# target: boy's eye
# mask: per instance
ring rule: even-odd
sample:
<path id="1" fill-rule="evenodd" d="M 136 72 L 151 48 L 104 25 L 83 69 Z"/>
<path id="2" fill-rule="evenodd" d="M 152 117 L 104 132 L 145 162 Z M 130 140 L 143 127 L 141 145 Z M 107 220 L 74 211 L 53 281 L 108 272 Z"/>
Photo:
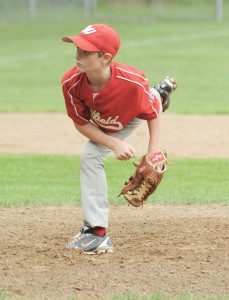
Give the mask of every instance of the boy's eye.
<path id="1" fill-rule="evenodd" d="M 91 52 L 85 50 L 79 49 L 77 46 L 77 52 L 83 54 L 83 55 L 87 55 Z"/>

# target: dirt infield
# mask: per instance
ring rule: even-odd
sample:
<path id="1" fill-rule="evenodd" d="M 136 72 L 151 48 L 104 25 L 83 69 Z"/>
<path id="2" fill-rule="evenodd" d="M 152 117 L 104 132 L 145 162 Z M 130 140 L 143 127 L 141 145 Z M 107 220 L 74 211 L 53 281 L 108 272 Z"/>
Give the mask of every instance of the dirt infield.
<path id="1" fill-rule="evenodd" d="M 109 232 L 115 246 L 115 253 L 96 256 L 88 256 L 78 252 L 65 249 L 64 245 L 76 234 L 81 222 L 81 207 L 70 206 L 56 207 L 36 207 L 6 208 L 0 209 L 0 223 L 1 227 L 0 244 L 1 269 L 0 276 L 1 287 L 18 295 L 25 295 L 32 299 L 67 299 L 67 296 L 73 293 L 83 298 L 88 297 L 92 299 L 104 299 L 113 293 L 120 294 L 128 291 L 138 294 L 157 292 L 175 294 L 192 292 L 196 294 L 211 295 L 228 295 L 229 291 L 227 283 L 229 272 L 228 268 L 229 230 L 228 218 L 229 214 L 229 207 L 221 205 L 199 206 L 179 206 L 147 205 L 142 209 L 137 209 L 130 207 L 111 207 L 110 227 Z"/>
<path id="2" fill-rule="evenodd" d="M 56 113 L 38 114 L 24 113 L 16 114 L 0 113 L 1 126 L 0 135 L 0 152 L 15 153 L 48 153 L 71 154 L 80 154 L 83 145 L 87 139 L 77 132 L 73 125 L 72 121 L 68 118 L 66 114 Z M 200 116 L 174 115 L 166 113 L 162 115 L 162 144 L 168 151 L 169 155 L 175 157 L 179 156 L 202 157 L 229 157 L 229 116 Z M 146 152 L 148 141 L 147 125 L 145 121 L 127 140 L 136 148 L 138 156 Z"/>
<path id="3" fill-rule="evenodd" d="M 190 206 L 146 205 L 142 210 L 124 206 L 111 206 L 110 225 L 109 232 L 115 247 L 115 253 L 98 256 L 87 256 L 75 251 L 66 250 L 64 246 L 77 232 L 81 224 L 81 206 L 0 208 L 0 224 L 1 228 L 0 243 L 0 288 L 19 296 L 26 296 L 30 299 L 65 299 L 73 293 L 83 299 L 107 299 L 113 294 L 121 294 L 128 292 L 139 294 L 158 292 L 158 293 L 179 294 L 190 293 L 206 295 L 229 295 L 228 279 L 229 275 L 229 206 L 217 205 L 194 205 Z M 76 132 L 70 119 L 64 114 L 14 114 L 0 113 L 1 126 L 0 135 L 0 153 L 40 153 L 79 154 L 86 139 Z M 229 116 L 188 116 L 164 114 L 162 118 L 162 144 L 167 148 L 170 155 L 174 157 L 188 156 L 193 157 L 228 157 Z M 143 154 L 147 147 L 147 126 L 145 122 L 127 139 L 136 149 L 138 154 Z"/>

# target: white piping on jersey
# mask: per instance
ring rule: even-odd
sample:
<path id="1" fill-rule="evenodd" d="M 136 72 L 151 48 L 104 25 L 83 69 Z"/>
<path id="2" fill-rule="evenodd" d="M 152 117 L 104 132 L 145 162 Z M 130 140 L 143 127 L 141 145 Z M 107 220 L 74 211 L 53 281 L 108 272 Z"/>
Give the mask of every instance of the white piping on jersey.
<path id="1" fill-rule="evenodd" d="M 62 88 L 64 84 L 69 81 L 74 77 L 80 74 L 82 72 L 79 72 L 75 74 L 68 79 L 66 80 L 62 83 Z"/>
<path id="2" fill-rule="evenodd" d="M 151 107 L 154 111 L 157 117 L 158 117 L 158 113 L 157 112 L 153 106 L 152 100 L 151 102 L 150 99 L 151 99 L 150 96 L 151 96 L 149 92 L 147 92 L 147 91 L 143 85 L 136 81 L 131 80 L 120 76 L 116 76 L 116 78 L 119 78 L 127 81 L 132 82 L 142 87 L 144 91 L 149 97 L 149 102 L 151 103 Z"/>
<path id="3" fill-rule="evenodd" d="M 74 107 L 75 112 L 77 116 L 85 121 L 90 122 L 86 119 L 85 119 L 78 114 L 76 107 L 73 102 L 73 99 L 71 93 L 70 95 L 70 90 L 78 84 L 80 80 L 78 80 L 75 84 L 70 87 L 68 91 L 68 95 L 70 96 L 72 106 Z M 75 76 L 78 74 L 80 73 L 78 73 L 74 75 Z M 72 76 L 69 80 L 73 77 L 73 76 Z"/>
<path id="4" fill-rule="evenodd" d="M 150 88 L 151 91 L 154 96 L 155 94 L 157 101 L 158 101 L 160 110 L 159 109 L 159 114 L 162 113 L 162 108 L 163 110 L 162 106 L 161 97 L 159 92 L 154 88 Z"/>
<path id="5" fill-rule="evenodd" d="M 141 75 L 136 73 L 125 70 L 119 67 L 116 67 L 116 69 L 118 69 L 127 73 L 138 76 L 145 80 L 146 81 L 148 81 L 148 79 Z"/>

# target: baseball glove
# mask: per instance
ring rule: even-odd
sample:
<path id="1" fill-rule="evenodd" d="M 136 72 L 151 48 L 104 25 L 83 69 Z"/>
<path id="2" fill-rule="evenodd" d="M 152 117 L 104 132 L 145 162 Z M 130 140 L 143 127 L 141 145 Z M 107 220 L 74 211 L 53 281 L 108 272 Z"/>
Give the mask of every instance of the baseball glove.
<path id="1" fill-rule="evenodd" d="M 135 172 L 129 179 L 125 184 L 125 185 L 121 192 L 118 196 L 123 194 L 128 203 L 135 207 L 143 206 L 147 199 L 156 189 L 161 181 L 167 165 L 169 164 L 167 161 L 167 154 L 164 149 L 160 148 L 152 154 L 144 155 L 141 159 L 139 163 L 133 163 L 137 168 Z"/>

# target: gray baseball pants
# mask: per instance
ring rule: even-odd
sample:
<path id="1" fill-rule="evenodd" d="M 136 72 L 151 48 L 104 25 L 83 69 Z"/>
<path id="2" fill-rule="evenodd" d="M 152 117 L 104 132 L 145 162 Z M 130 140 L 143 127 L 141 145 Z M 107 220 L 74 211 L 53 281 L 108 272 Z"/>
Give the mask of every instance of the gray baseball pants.
<path id="1" fill-rule="evenodd" d="M 81 195 L 83 214 L 84 225 L 91 227 L 95 227 L 97 226 L 106 228 L 108 225 L 109 211 L 108 194 L 108 190 L 106 176 L 104 168 L 104 162 L 105 158 L 111 151 L 110 149 L 102 145 L 89 140 L 83 149 L 80 159 L 80 173 Z M 108 133 L 109 135 L 114 136 L 122 140 L 123 140 L 128 136 L 141 124 L 142 120 L 135 118 L 123 128 L 120 132 L 116 133 Z"/>

